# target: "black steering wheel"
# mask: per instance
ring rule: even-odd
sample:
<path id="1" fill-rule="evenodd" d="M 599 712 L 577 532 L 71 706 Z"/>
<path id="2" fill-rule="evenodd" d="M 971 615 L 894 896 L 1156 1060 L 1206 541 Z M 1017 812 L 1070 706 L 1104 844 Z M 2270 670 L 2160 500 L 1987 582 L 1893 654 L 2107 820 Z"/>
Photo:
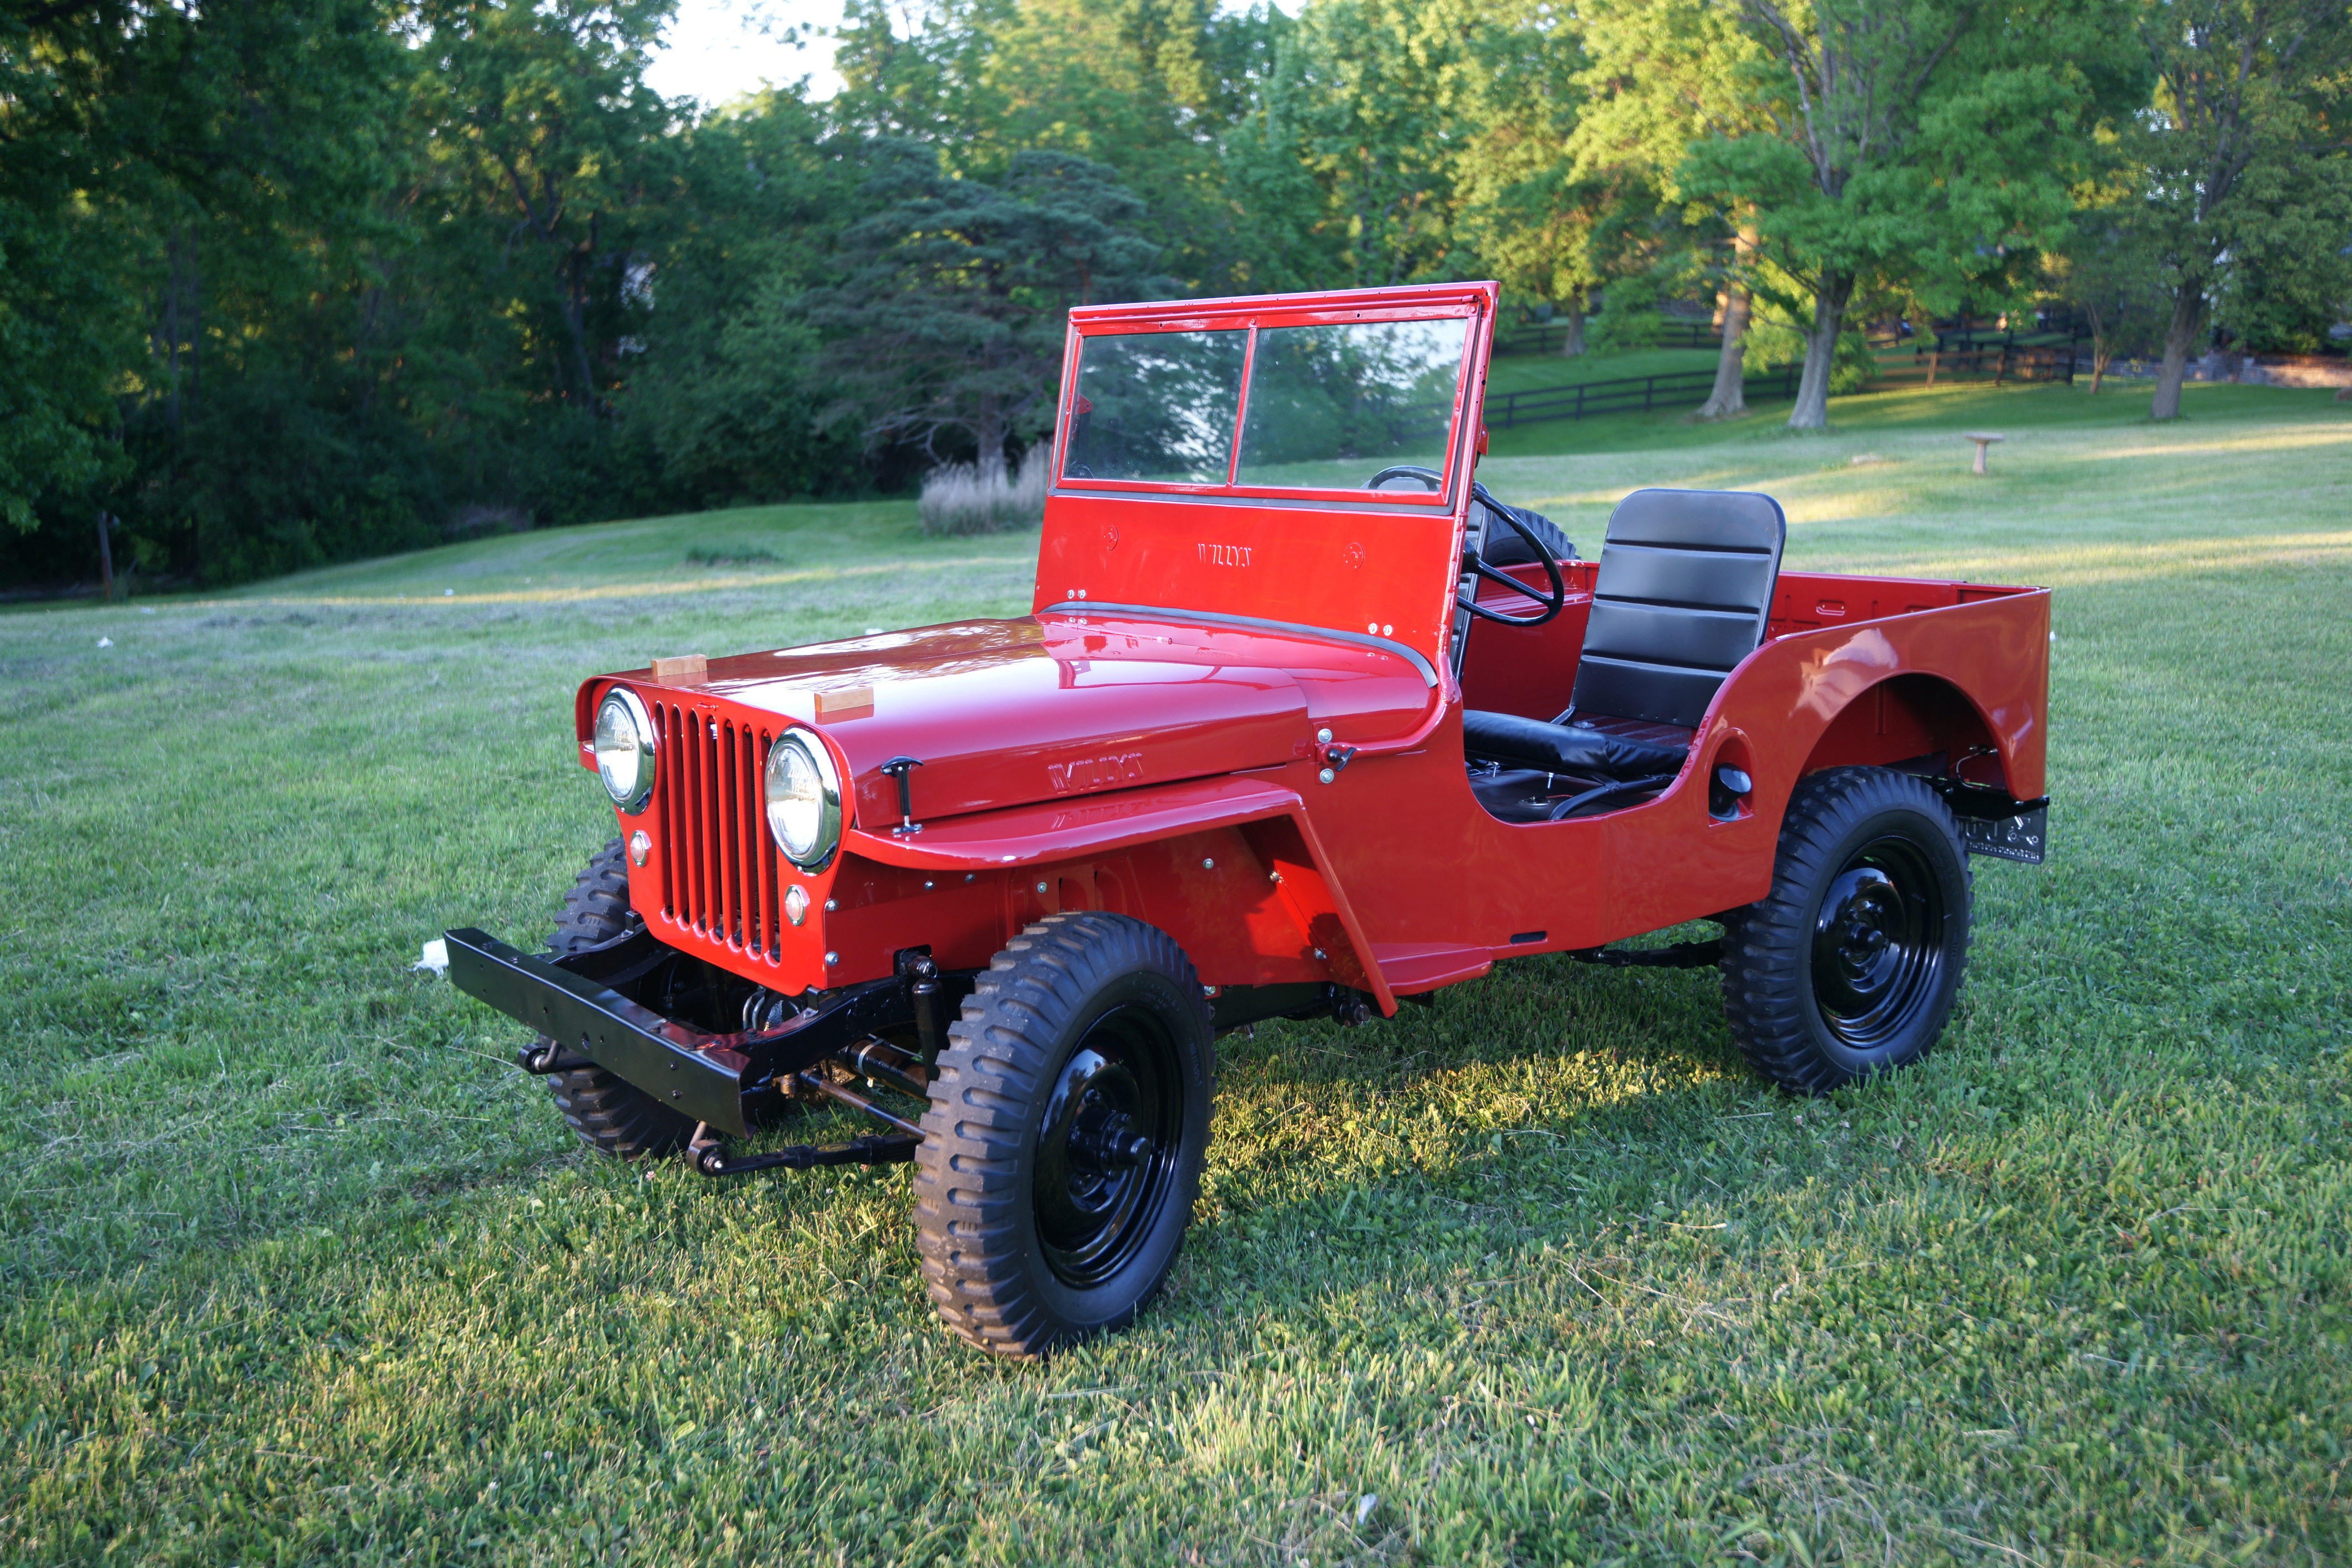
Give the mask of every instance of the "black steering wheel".
<path id="1" fill-rule="evenodd" d="M 1420 480 L 1429 491 L 1435 492 L 1443 486 L 1443 475 L 1438 471 L 1418 465 L 1394 465 L 1382 469 L 1373 476 L 1368 488 L 1380 489 L 1391 478 L 1409 477 Z"/>
<path id="2" fill-rule="evenodd" d="M 1526 542 L 1536 562 L 1541 565 L 1549 580 L 1549 592 L 1533 593 L 1525 583 L 1486 563 L 1476 549 L 1466 553 L 1465 562 L 1475 574 L 1538 601 L 1540 612 L 1528 616 L 1518 616 L 1486 608 L 1476 601 L 1475 589 L 1468 592 L 1456 591 L 1456 604 L 1472 614 L 1507 626 L 1529 627 L 1544 624 L 1559 614 L 1567 603 L 1568 591 L 1550 546 L 1541 538 L 1514 508 L 1499 502 L 1481 483 L 1474 480 L 1471 488 L 1473 499 L 1485 505 L 1490 515 L 1503 520 Z"/>
<path id="3" fill-rule="evenodd" d="M 1518 515 L 1517 509 L 1501 503 L 1479 481 L 1472 481 L 1472 497 L 1486 507 L 1490 515 L 1504 521 L 1527 543 L 1533 559 L 1543 567 L 1549 580 L 1549 593 L 1535 593 L 1522 581 L 1487 565 L 1475 548 L 1465 553 L 1465 565 L 1476 575 L 1538 601 L 1541 612 L 1530 616 L 1518 616 L 1487 608 L 1476 602 L 1475 591 L 1456 593 L 1455 603 L 1469 613 L 1502 624 L 1523 628 L 1544 624 L 1559 614 L 1566 605 L 1568 591 L 1551 549 Z M 1417 465 L 1393 465 L 1376 473 L 1368 487 L 1377 489 L 1392 478 L 1417 478 L 1433 493 L 1443 486 L 1443 475 L 1435 470 Z"/>

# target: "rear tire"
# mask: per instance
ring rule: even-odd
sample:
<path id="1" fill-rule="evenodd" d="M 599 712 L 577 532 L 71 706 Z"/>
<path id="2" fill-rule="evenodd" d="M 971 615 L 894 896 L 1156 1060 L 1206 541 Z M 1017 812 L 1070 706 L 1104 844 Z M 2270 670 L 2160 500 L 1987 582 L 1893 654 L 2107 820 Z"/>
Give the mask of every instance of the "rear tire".
<path id="1" fill-rule="evenodd" d="M 1875 768 L 1843 768 L 1812 774 L 1800 783 L 1782 824 L 1772 891 L 1765 899 L 1727 916 L 1722 992 L 1730 1030 L 1757 1070 L 1793 1093 L 1822 1094 L 1862 1078 L 1907 1066 L 1923 1056 L 1940 1036 L 1962 982 L 1970 936 L 1972 889 L 1967 859 L 1948 807 L 1931 787 L 1916 777 Z"/>
<path id="2" fill-rule="evenodd" d="M 1194 967 L 1172 938 L 1139 920 L 1099 911 L 1056 915 L 1029 927 L 995 958 L 950 1030 L 933 1079 L 914 1172 L 919 1249 L 927 1289 L 948 1328 L 980 1349 L 1024 1361 L 1129 1323 L 1166 1281 L 1192 1215 L 1208 1142 L 1213 1058 L 1212 1016 Z"/>
<path id="3" fill-rule="evenodd" d="M 669 1154 L 684 1147 L 692 1136 L 694 1121 L 661 1104 L 625 1081 L 598 1067 L 548 1074 L 547 1086 L 568 1124 L 582 1140 L 603 1154 L 625 1159 Z M 573 952 L 618 937 L 637 923 L 629 901 L 624 843 L 616 838 L 591 859 L 568 894 L 548 947 L 558 956 Z M 541 1049 L 551 1043 L 541 1036 Z"/>

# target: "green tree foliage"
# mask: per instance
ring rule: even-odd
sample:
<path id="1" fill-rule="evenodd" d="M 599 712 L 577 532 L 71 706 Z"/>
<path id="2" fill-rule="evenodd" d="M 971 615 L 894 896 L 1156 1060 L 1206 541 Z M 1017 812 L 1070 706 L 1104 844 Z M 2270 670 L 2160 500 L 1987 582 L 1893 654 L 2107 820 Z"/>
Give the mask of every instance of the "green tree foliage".
<path id="1" fill-rule="evenodd" d="M 2124 149 L 2143 175 L 2131 235 L 2168 300 L 2162 363 L 2150 413 L 2158 421 L 2177 417 L 2187 362 L 2202 346 L 2218 309 L 2248 337 L 2277 339 L 2345 298 L 2347 240 L 2352 240 L 2352 12 L 2339 0 L 2147 0 L 2136 34 L 2158 81 L 2153 104 L 2132 124 Z"/>
<path id="2" fill-rule="evenodd" d="M 1574 139 L 1588 108 L 1583 76 L 1589 65 L 1582 35 L 1545 0 L 1524 0 L 1517 14 L 1486 10 L 1468 37 L 1464 144 L 1456 155 L 1457 228 L 1481 266 L 1521 302 L 1558 303 L 1569 312 L 1565 352 L 1584 352 L 1584 317 L 1593 293 L 1615 275 L 1639 266 L 1639 235 L 1651 211 L 1649 171 L 1622 161 L 1601 163 L 1579 156 Z"/>
<path id="3" fill-rule="evenodd" d="M 1746 332 L 1759 280 L 1759 240 L 1752 205 L 1684 189 L 1681 183 L 1691 147 L 1701 140 L 1769 132 L 1774 128 L 1764 99 L 1750 85 L 1770 68 L 1759 40 L 1742 26 L 1737 9 L 1699 0 L 1593 0 L 1584 27 L 1590 61 L 1583 81 L 1585 102 L 1570 138 L 1579 168 L 1591 173 L 1615 171 L 1621 186 L 1638 181 L 1684 218 L 1685 243 L 1675 258 L 1687 276 L 1717 293 L 1723 337 L 1716 385 L 1700 416 L 1727 418 L 1745 412 Z"/>
<path id="4" fill-rule="evenodd" d="M 1001 180 L 957 179 L 941 170 L 937 151 L 919 141 L 884 141 L 857 204 L 871 214 L 844 233 L 844 279 L 808 297 L 807 318 L 829 340 L 825 358 L 845 392 L 823 423 L 856 422 L 874 443 L 906 443 L 940 459 L 970 446 L 987 488 L 1003 485 L 1008 440 L 1033 440 L 1046 428 L 1069 307 L 1153 292 L 1157 248 L 1129 231 L 1144 208 L 1107 167 L 1069 154 L 1033 151 L 1014 154 Z"/>
<path id="5" fill-rule="evenodd" d="M 1223 294 L 1496 277 L 1513 307 L 1598 319 L 1598 343 L 1638 342 L 1664 298 L 1717 302 L 1727 337 L 1710 413 L 1738 413 L 1742 364 L 1803 356 L 1802 426 L 1864 371 L 1859 319 L 2014 308 L 2054 291 L 2092 322 L 2099 363 L 2120 343 L 2168 342 L 2165 411 L 2187 359 L 2217 330 L 2238 348 L 2317 348 L 2351 294 L 2352 183 L 2346 168 L 2347 11 L 2334 0 L 1307 0 L 1288 11 L 1195 0 L 852 0 L 837 41 L 845 91 L 826 104 L 779 89 L 707 113 L 661 100 L 643 75 L 675 0 L 0 0 L 0 517 L 12 583 L 88 580 L 104 539 L 140 580 L 221 581 L 426 543 L 465 529 L 897 486 L 942 460 L 995 472 L 1045 432 L 1066 307 L 1144 294 Z"/>
<path id="6" fill-rule="evenodd" d="M 1856 296 L 1896 283 L 1933 305 L 2014 289 L 2032 253 L 2063 242 L 2105 97 L 2126 78 L 2110 66 L 2113 12 L 2064 0 L 2025 0 L 1998 6 L 1957 0 L 1739 0 L 1737 27 L 1745 58 L 1733 68 L 1747 96 L 1750 125 L 1695 141 L 1678 183 L 1753 215 L 1763 252 L 1801 286 L 1811 303 L 1804 368 L 1791 428 L 1822 427 L 1838 344 Z"/>

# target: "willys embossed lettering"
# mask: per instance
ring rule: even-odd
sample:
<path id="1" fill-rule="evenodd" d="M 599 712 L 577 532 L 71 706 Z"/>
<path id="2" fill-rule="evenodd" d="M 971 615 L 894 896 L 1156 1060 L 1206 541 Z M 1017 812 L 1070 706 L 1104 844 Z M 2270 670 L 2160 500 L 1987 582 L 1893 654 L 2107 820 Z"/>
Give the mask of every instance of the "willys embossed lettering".
<path id="1" fill-rule="evenodd" d="M 1091 789 L 1142 779 L 1141 752 L 1136 751 L 1047 766 L 1048 782 L 1055 793 Z"/>

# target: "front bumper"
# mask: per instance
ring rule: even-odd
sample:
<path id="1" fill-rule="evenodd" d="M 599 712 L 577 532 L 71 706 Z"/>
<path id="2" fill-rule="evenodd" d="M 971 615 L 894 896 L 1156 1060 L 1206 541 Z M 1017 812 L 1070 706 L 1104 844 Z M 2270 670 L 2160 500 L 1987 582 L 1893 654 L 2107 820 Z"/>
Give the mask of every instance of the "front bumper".
<path id="1" fill-rule="evenodd" d="M 529 956 L 471 927 L 446 931 L 449 978 L 458 988 L 711 1129 L 742 1137 L 752 1130 L 754 1105 L 776 1080 L 801 1071 L 859 1040 L 915 1026 L 914 986 L 903 976 L 835 991 L 790 1023 L 771 1030 L 714 1035 L 677 1022 L 625 997 L 606 982 L 663 954 L 662 946 L 643 930 L 615 945 L 556 957 Z"/>

